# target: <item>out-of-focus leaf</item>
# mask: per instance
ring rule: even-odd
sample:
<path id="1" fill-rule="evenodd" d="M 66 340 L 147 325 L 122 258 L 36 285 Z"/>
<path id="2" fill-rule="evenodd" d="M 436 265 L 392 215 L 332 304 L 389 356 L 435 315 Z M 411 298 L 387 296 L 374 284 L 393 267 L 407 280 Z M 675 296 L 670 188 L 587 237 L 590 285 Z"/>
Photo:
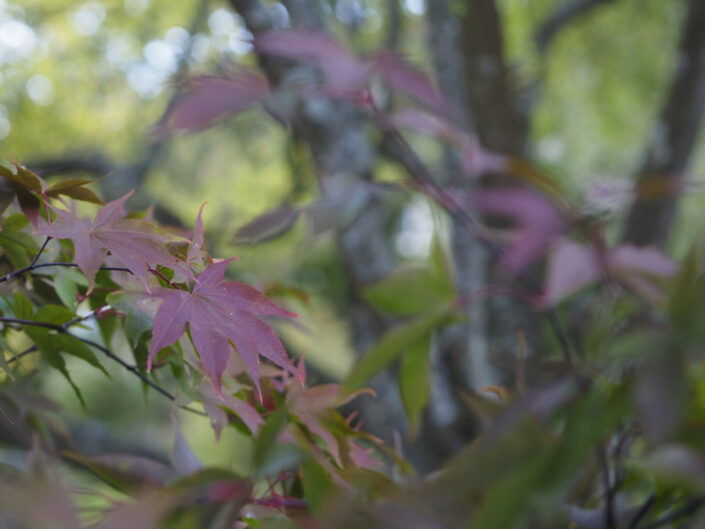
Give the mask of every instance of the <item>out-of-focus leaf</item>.
<path id="1" fill-rule="evenodd" d="M 165 527 L 194 527 L 214 529 L 229 529 L 233 527 L 240 527 L 236 523 L 240 516 L 240 511 L 252 494 L 253 484 L 248 480 L 241 478 L 226 470 L 211 468 L 206 468 L 180 479 L 169 486 L 166 491 L 179 497 L 179 505 L 171 514 Z"/>
<path id="2" fill-rule="evenodd" d="M 305 207 L 305 212 L 311 224 L 313 234 L 317 235 L 332 229 L 346 227 L 362 214 L 372 195 L 372 186 L 356 177 L 349 175 L 328 179 L 324 179 L 321 184 L 323 197 Z"/>
<path id="3" fill-rule="evenodd" d="M 319 67 L 324 77 L 324 84 L 336 93 L 351 93 L 358 89 L 367 82 L 372 69 L 372 65 L 359 59 L 347 50 L 328 34 L 319 31 L 298 30 L 278 30 L 261 33 L 255 37 L 255 47 L 260 53 L 282 57 L 295 60 L 314 63 Z"/>
<path id="4" fill-rule="evenodd" d="M 67 268 L 59 267 L 54 278 L 54 287 L 59 298 L 66 307 L 70 309 L 75 309 L 77 304 L 77 298 L 78 288 L 75 279 L 76 272 Z"/>
<path id="5" fill-rule="evenodd" d="M 0 369 L 2 369 L 11 380 L 14 380 L 14 376 L 9 366 L 5 357 L 5 351 L 11 351 L 11 350 L 7 343 L 2 335 L 0 335 Z"/>
<path id="6" fill-rule="evenodd" d="M 448 143 L 460 151 L 462 173 L 469 178 L 474 178 L 485 173 L 502 172 L 507 170 L 509 162 L 506 156 L 487 150 L 480 144 L 476 137 L 472 136 L 460 129 L 450 121 L 415 108 L 407 108 L 394 113 L 387 119 L 386 123 L 394 128 L 407 129 L 423 134 L 435 137 Z"/>
<path id="7" fill-rule="evenodd" d="M 98 360 L 89 346 L 82 342 L 78 338 L 44 328 L 39 327 L 27 326 L 25 331 L 48 359 L 56 359 L 60 351 L 80 358 L 103 372 L 110 379 L 109 374 Z M 49 304 L 41 307 L 35 312 L 33 318 L 37 321 L 54 325 L 62 325 L 74 318 L 73 313 L 64 307 Z"/>
<path id="8" fill-rule="evenodd" d="M 137 346 L 144 333 L 152 330 L 154 315 L 157 305 L 157 300 L 146 297 L 143 292 L 125 291 L 118 291 L 108 295 L 106 300 L 113 308 L 126 314 L 124 322 L 124 330 L 133 348 Z"/>
<path id="9" fill-rule="evenodd" d="M 302 456 L 299 450 L 292 445 L 278 442 L 279 437 L 287 421 L 287 413 L 283 409 L 271 414 L 260 429 L 255 446 L 254 455 L 255 475 L 262 477 L 275 474 L 293 466 L 301 460 Z"/>
<path id="10" fill-rule="evenodd" d="M 430 344 L 430 339 L 419 341 L 408 349 L 403 356 L 399 376 L 399 386 L 403 404 L 410 423 L 410 435 L 414 436 L 418 430 L 422 413 L 429 401 L 431 386 Z"/>
<path id="11" fill-rule="evenodd" d="M 698 344 L 705 335 L 705 327 L 702 323 L 703 313 L 705 306 L 705 278 L 700 269 L 701 252 L 697 246 L 691 250 L 686 258 L 680 271 L 674 281 L 673 290 L 669 300 L 669 311 L 670 319 L 677 328 L 681 338 Z"/>
<path id="12" fill-rule="evenodd" d="M 176 102 L 156 129 L 156 135 L 163 136 L 175 131 L 197 132 L 209 127 L 218 121 L 234 115 L 259 103 L 269 95 L 269 86 L 265 78 L 255 71 L 244 68 L 238 68 L 226 76 L 221 77 L 213 76 L 199 76 L 189 79 L 184 88 L 183 94 Z"/>
<path id="13" fill-rule="evenodd" d="M 0 215 L 2 215 L 12 202 L 14 198 L 14 194 L 8 191 L 0 190 Z"/>
<path id="14" fill-rule="evenodd" d="M 27 225 L 28 221 L 26 216 L 21 214 L 15 214 L 3 219 L 2 226 L 2 230 L 0 230 L 0 246 L 4 249 L 7 256 L 15 268 L 20 268 L 26 266 L 30 263 L 30 259 L 29 255 L 36 253 L 38 246 L 32 237 L 28 234 L 20 230 Z"/>
<path id="15" fill-rule="evenodd" d="M 14 171 L 0 164 L 0 176 L 24 187 L 32 191 L 40 193 L 43 189 L 43 183 L 39 177 L 34 173 L 26 168 L 16 163 Z"/>
<path id="16" fill-rule="evenodd" d="M 451 110 L 450 106 L 441 93 L 434 85 L 430 77 L 410 64 L 404 57 L 393 51 L 384 51 L 376 53 L 373 57 L 375 71 L 380 75 L 391 92 L 406 96 L 442 115 L 448 115 Z"/>
<path id="17" fill-rule="evenodd" d="M 302 480 L 306 499 L 310 506 L 313 513 L 321 513 L 326 505 L 326 502 L 332 493 L 336 490 L 330 475 L 324 468 L 311 458 L 306 458 L 302 465 Z"/>
<path id="18" fill-rule="evenodd" d="M 175 472 L 163 463 L 143 457 L 130 455 L 118 454 L 90 456 L 66 450 L 60 453 L 63 457 L 88 469 L 101 479 L 116 489 L 122 492 L 127 492 L 153 486 L 162 486 L 175 477 Z"/>
<path id="19" fill-rule="evenodd" d="M 14 297 L 14 302 L 13 307 L 14 313 L 16 318 L 23 319 L 31 319 L 34 310 L 32 304 L 26 296 L 20 292 L 15 292 Z"/>
<path id="20" fill-rule="evenodd" d="M 660 290 L 653 279 L 669 279 L 676 275 L 678 267 L 672 260 L 655 248 L 640 248 L 630 245 L 624 244 L 608 250 L 601 255 L 595 247 L 579 243 L 562 237 L 554 245 L 550 256 L 545 291 L 545 300 L 550 303 L 554 303 L 574 292 L 600 279 L 605 271 L 647 299 L 658 300 L 661 296 Z"/>
<path id="21" fill-rule="evenodd" d="M 23 228 L 29 224 L 29 220 L 23 215 L 18 213 L 11 215 L 4 219 L 2 223 L 3 231 L 17 231 Z"/>
<path id="22" fill-rule="evenodd" d="M 279 237 L 291 229 L 301 213 L 301 211 L 290 206 L 284 205 L 277 208 L 256 218 L 236 231 L 233 241 L 234 244 L 245 243 L 261 243 Z"/>
<path id="23" fill-rule="evenodd" d="M 45 192 L 46 197 L 54 197 L 59 195 L 63 195 L 81 201 L 102 205 L 103 201 L 92 191 L 84 185 L 94 182 L 92 180 L 82 179 L 66 179 L 58 182 L 49 187 Z"/>
<path id="24" fill-rule="evenodd" d="M 517 273 L 537 259 L 548 247 L 564 228 L 565 220 L 553 204 L 545 197 L 535 192 L 527 190 L 507 188 L 497 189 L 474 191 L 471 200 L 472 206 L 485 214 L 496 215 L 509 219 L 514 223 L 512 234 L 501 260 L 500 264 L 512 273 Z"/>
<path id="25" fill-rule="evenodd" d="M 597 280 L 600 276 L 600 266 L 596 255 L 586 246 L 568 239 L 562 238 L 556 242 L 551 252 L 549 260 L 545 291 L 545 297 L 550 302 L 555 302 Z"/>
<path id="26" fill-rule="evenodd" d="M 169 512 L 180 500 L 179 495 L 166 493 L 161 491 L 157 493 L 152 493 L 141 495 L 134 501 L 125 501 L 111 508 L 97 525 L 92 525 L 89 529 L 154 529 L 160 527 L 159 523 L 165 519 Z"/>
<path id="27" fill-rule="evenodd" d="M 203 210 L 206 204 L 204 202 L 200 208 L 195 221 L 190 243 L 187 251 L 186 260 L 187 264 L 200 264 L 201 261 L 206 255 L 202 249 L 204 242 L 204 227 L 202 217 Z"/>
<path id="28" fill-rule="evenodd" d="M 71 500 L 69 492 L 63 484 L 56 480 L 37 480 L 0 484 L 0 522 L 8 522 L 2 527 L 28 527 L 64 529 L 75 529 L 81 526 L 78 521 L 77 512 Z M 10 524 L 12 519 L 21 524 Z M 4 515 L 10 515 L 9 521 Z"/>
<path id="29" fill-rule="evenodd" d="M 637 381 L 634 390 L 634 398 L 642 419 L 644 429 L 648 439 L 655 443 L 662 442 L 674 433 L 683 418 L 688 398 L 688 388 L 682 358 L 672 344 L 668 349 L 649 355 L 648 351 L 644 351 L 646 359 L 645 365 L 637 372 Z"/>
<path id="30" fill-rule="evenodd" d="M 452 321 L 459 316 L 447 308 L 440 308 L 423 315 L 411 321 L 397 326 L 386 333 L 369 349 L 347 377 L 344 385 L 347 390 L 359 388 L 375 375 L 385 368 L 404 352 L 408 350 L 419 342 L 428 340 L 434 330 Z"/>
<path id="31" fill-rule="evenodd" d="M 219 439 L 222 430 L 228 423 L 228 415 L 227 411 L 234 413 L 250 431 L 254 436 L 258 435 L 259 429 L 264 422 L 262 418 L 255 408 L 247 402 L 228 394 L 227 392 L 217 396 L 212 385 L 206 382 L 200 385 L 198 391 L 201 397 L 202 403 L 205 411 L 209 416 L 216 438 Z"/>
<path id="32" fill-rule="evenodd" d="M 192 492 L 194 497 L 199 498 L 205 498 L 210 501 L 227 501 L 231 499 L 239 498 L 243 500 L 249 497 L 252 487 L 252 483 L 248 480 L 244 479 L 228 470 L 219 468 L 205 468 L 194 472 L 186 476 L 180 477 L 168 486 L 169 490 L 185 492 L 183 491 L 188 491 Z"/>
<path id="33" fill-rule="evenodd" d="M 678 267 L 676 263 L 656 248 L 654 247 L 647 247 L 643 248 L 628 244 L 623 244 L 614 248 L 609 254 L 609 261 L 610 269 L 615 272 L 624 271 L 628 273 L 638 273 L 655 277 L 666 278 L 675 276 L 678 271 Z"/>
<path id="34" fill-rule="evenodd" d="M 172 418 L 174 434 L 174 441 L 171 453 L 171 466 L 179 476 L 184 476 L 200 470 L 203 466 L 200 462 L 183 436 L 177 418 Z"/>
<path id="35" fill-rule="evenodd" d="M 413 269 L 394 272 L 389 276 L 373 284 L 366 286 L 363 292 L 365 299 L 374 306 L 392 314 L 402 316 L 416 315 L 436 308 L 442 305 L 446 306 L 454 299 L 454 292 L 451 284 L 443 279 L 435 277 L 430 271 L 421 269 Z"/>
<path id="36" fill-rule="evenodd" d="M 698 452 L 691 447 L 680 444 L 667 444 L 656 449 L 640 461 L 632 462 L 636 467 L 653 472 L 673 482 L 685 484 L 696 488 L 701 491 L 705 491 L 705 458 L 702 453 Z"/>

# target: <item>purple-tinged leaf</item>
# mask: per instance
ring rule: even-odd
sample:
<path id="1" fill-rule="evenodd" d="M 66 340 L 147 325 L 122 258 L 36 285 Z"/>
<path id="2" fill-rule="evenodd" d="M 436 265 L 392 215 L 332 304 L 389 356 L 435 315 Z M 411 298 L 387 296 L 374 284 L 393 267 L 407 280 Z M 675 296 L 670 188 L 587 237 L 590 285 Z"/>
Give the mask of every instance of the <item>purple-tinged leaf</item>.
<path id="1" fill-rule="evenodd" d="M 62 456 L 88 469 L 98 477 L 118 490 L 125 491 L 155 486 L 162 486 L 175 476 L 174 472 L 168 467 L 162 463 L 145 457 L 123 454 L 109 454 L 90 456 L 70 451 L 62 451 Z"/>
<path id="2" fill-rule="evenodd" d="M 407 108 L 391 115 L 388 119 L 388 123 L 394 127 L 408 129 L 436 137 L 453 145 L 460 152 L 462 172 L 468 177 L 473 178 L 486 173 L 501 172 L 508 169 L 508 159 L 503 155 L 486 150 L 480 144 L 477 138 L 466 133 L 447 120 L 417 109 Z"/>
<path id="3" fill-rule="evenodd" d="M 553 304 L 574 292 L 599 280 L 607 274 L 614 279 L 618 280 L 647 299 L 658 301 L 662 298 L 661 288 L 653 280 L 673 278 L 678 270 L 676 263 L 658 249 L 651 247 L 641 248 L 626 244 L 607 250 L 598 250 L 595 246 L 578 243 L 569 239 L 561 238 L 554 245 L 550 255 L 544 297 L 545 302 Z"/>
<path id="4" fill-rule="evenodd" d="M 88 280 L 90 293 L 93 288 L 96 274 L 108 255 L 108 251 L 136 276 L 149 292 L 148 278 L 150 268 L 162 265 L 182 272 L 192 278 L 192 273 L 183 263 L 169 253 L 166 245 L 179 239 L 140 219 L 123 219 L 123 206 L 132 191 L 121 198 L 105 205 L 97 214 L 93 222 L 79 219 L 71 212 L 53 207 L 57 216 L 54 222 L 36 230 L 35 234 L 41 234 L 60 239 L 71 239 L 74 243 L 75 261 Z"/>
<path id="5" fill-rule="evenodd" d="M 235 244 L 244 243 L 261 243 L 279 237 L 291 229 L 301 213 L 300 210 L 287 205 L 283 205 L 256 218 L 240 228 L 235 234 L 233 241 Z"/>
<path id="6" fill-rule="evenodd" d="M 410 64 L 404 57 L 393 51 L 382 51 L 375 54 L 373 58 L 375 72 L 379 74 L 390 91 L 394 93 L 404 95 L 442 115 L 449 115 L 451 111 L 450 106 L 428 76 Z"/>
<path id="7" fill-rule="evenodd" d="M 474 192 L 471 201 L 473 206 L 483 213 L 501 216 L 512 220 L 514 224 L 514 229 L 500 264 L 512 273 L 518 273 L 525 267 L 537 259 L 563 229 L 565 223 L 563 218 L 556 209 L 547 199 L 529 190 L 505 188 Z"/>
<path id="8" fill-rule="evenodd" d="M 174 442 L 172 446 L 171 457 L 171 465 L 178 476 L 184 476 L 200 470 L 203 466 L 194 453 L 184 437 L 176 417 L 172 417 L 173 428 L 174 432 Z"/>
<path id="9" fill-rule="evenodd" d="M 203 203 L 200 208 L 195 222 L 190 245 L 187 251 L 186 263 L 191 264 L 200 262 L 203 257 L 202 247 L 204 242 L 204 228 L 202 218 L 202 212 L 206 204 L 207 203 Z"/>
<path id="10" fill-rule="evenodd" d="M 357 90 L 366 84 L 372 71 L 372 65 L 360 59 L 348 51 L 327 33 L 303 30 L 274 30 L 257 35 L 255 39 L 255 47 L 259 53 L 267 54 L 289 59 L 313 63 L 319 67 L 324 77 L 324 84 L 334 92 L 347 93 Z"/>
<path id="11" fill-rule="evenodd" d="M 611 271 L 615 272 L 624 271 L 628 273 L 637 273 L 660 278 L 667 278 L 674 277 L 678 271 L 678 267 L 676 263 L 655 247 L 639 247 L 629 244 L 623 244 L 611 250 L 608 256 L 608 263 Z"/>
<path id="12" fill-rule="evenodd" d="M 205 129 L 222 119 L 235 115 L 260 103 L 268 96 L 270 91 L 268 83 L 260 74 L 245 68 L 238 68 L 227 76 L 222 77 L 212 76 L 199 76 L 190 79 L 186 85 L 184 93 L 175 103 L 155 129 L 157 136 L 166 136 L 175 131 L 197 132 Z"/>
<path id="13" fill-rule="evenodd" d="M 292 317 L 296 315 L 279 307 L 255 289 L 241 283 L 223 281 L 226 268 L 233 258 L 210 265 L 201 273 L 191 293 L 176 289 L 160 289 L 154 294 L 163 300 L 155 316 L 152 342 L 149 349 L 148 370 L 156 354 L 159 350 L 175 342 L 186 330 L 187 322 L 194 345 L 199 354 L 206 372 L 214 385 L 217 395 L 221 395 L 221 380 L 234 346 L 245 364 L 261 398 L 259 375 L 259 356 L 263 356 L 291 373 L 296 374 L 295 368 L 289 359 L 281 343 L 271 328 L 256 317 L 274 315 Z"/>
<path id="14" fill-rule="evenodd" d="M 638 466 L 661 475 L 683 483 L 687 483 L 696 487 L 701 490 L 705 490 L 705 459 L 702 455 L 686 445 L 676 444 L 669 444 L 658 448 L 646 457 Z"/>
<path id="15" fill-rule="evenodd" d="M 91 525 L 89 529 L 154 529 L 160 526 L 160 522 L 179 501 L 179 494 L 149 493 L 140 497 L 135 501 L 129 501 L 121 502 L 109 510 L 97 525 Z"/>
<path id="16" fill-rule="evenodd" d="M 45 480 L 43 481 L 32 481 L 0 484 L 0 522 L 6 522 L 10 525 L 2 525 L 2 527 L 52 527 L 58 529 L 74 529 L 79 527 L 77 511 L 73 505 L 68 491 L 61 483 L 54 480 Z M 10 524 L 11 519 L 20 525 Z M 10 521 L 4 516 L 9 515 Z"/>
<path id="17" fill-rule="evenodd" d="M 553 246 L 549 260 L 545 291 L 545 298 L 547 302 L 553 303 L 586 286 L 598 280 L 601 274 L 601 268 L 597 253 L 593 248 L 566 238 L 560 238 Z"/>
<path id="18" fill-rule="evenodd" d="M 204 408 L 209 417 L 217 439 L 219 439 L 222 429 L 227 425 L 228 421 L 227 413 L 223 408 L 230 410 L 241 420 L 254 436 L 258 434 L 260 426 L 265 422 L 255 408 L 246 402 L 226 393 L 222 393 L 219 397 L 215 392 L 212 384 L 204 383 L 199 386 L 199 393 L 201 396 Z"/>

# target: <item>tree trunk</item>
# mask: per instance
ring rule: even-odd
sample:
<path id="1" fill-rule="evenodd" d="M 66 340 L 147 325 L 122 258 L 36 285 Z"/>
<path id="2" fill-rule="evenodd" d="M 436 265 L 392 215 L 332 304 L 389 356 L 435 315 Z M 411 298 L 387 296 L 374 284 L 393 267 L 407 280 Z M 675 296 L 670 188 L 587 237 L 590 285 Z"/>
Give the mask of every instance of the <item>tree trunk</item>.
<path id="1" fill-rule="evenodd" d="M 637 178 L 637 199 L 628 215 L 623 234 L 623 241 L 642 246 L 653 244 L 661 247 L 665 246 L 674 218 L 679 190 L 700 130 L 705 106 L 705 3 L 701 0 L 690 0 L 684 24 L 676 65 L 675 75 L 650 143 L 645 154 L 644 161 Z"/>

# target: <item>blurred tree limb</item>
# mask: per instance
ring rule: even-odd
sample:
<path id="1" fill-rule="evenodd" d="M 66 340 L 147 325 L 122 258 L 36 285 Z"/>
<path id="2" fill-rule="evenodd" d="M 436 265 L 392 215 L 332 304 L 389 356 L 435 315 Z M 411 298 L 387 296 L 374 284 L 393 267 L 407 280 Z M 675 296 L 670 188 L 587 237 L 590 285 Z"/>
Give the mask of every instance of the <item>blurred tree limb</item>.
<path id="1" fill-rule="evenodd" d="M 677 190 L 687 168 L 702 126 L 702 121 L 705 108 L 705 3 L 701 0 L 689 0 L 679 47 L 675 60 L 674 76 L 652 136 L 651 142 L 646 149 L 643 164 L 638 173 L 636 186 L 637 198 L 628 215 L 623 232 L 623 241 L 642 246 L 653 244 L 663 247 L 666 243 L 674 218 L 678 197 Z M 655 182 L 662 191 L 655 196 L 640 196 L 640 191 Z"/>

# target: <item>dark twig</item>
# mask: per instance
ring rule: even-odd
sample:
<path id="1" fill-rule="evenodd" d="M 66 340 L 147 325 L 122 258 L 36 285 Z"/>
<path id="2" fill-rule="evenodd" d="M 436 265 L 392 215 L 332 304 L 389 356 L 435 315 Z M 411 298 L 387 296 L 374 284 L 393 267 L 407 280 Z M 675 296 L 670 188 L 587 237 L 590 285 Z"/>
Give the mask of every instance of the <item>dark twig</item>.
<path id="1" fill-rule="evenodd" d="M 646 516 L 653 506 L 655 502 L 656 498 L 655 494 L 651 494 L 644 503 L 638 510 L 634 515 L 629 524 L 627 529 L 636 529 L 640 521 Z"/>
<path id="2" fill-rule="evenodd" d="M 38 346 L 34 345 L 22 352 L 6 360 L 6 363 L 9 364 L 19 360 L 21 358 L 25 356 L 34 352 L 38 351 Z"/>
<path id="3" fill-rule="evenodd" d="M 605 529 L 616 529 L 614 511 L 614 495 L 615 491 L 610 480 L 610 473 L 609 464 L 605 447 L 600 445 L 596 449 L 602 472 L 603 485 L 605 492 L 605 507 L 604 511 Z"/>
<path id="4" fill-rule="evenodd" d="M 176 397 L 171 393 L 141 373 L 137 367 L 129 364 L 124 361 L 103 345 L 89 339 L 78 336 L 72 333 L 67 329 L 66 324 L 62 325 L 58 325 L 42 322 L 17 318 L 0 317 L 0 322 L 22 325 L 26 325 L 50 329 L 70 336 L 100 351 L 107 357 L 116 362 L 139 378 L 141 381 L 172 401 L 176 401 Z M 204 416 L 207 415 L 200 411 L 181 404 L 181 408 L 192 413 Z M 74 320 L 66 323 L 77 323 L 82 320 Z M 32 352 L 28 350 L 20 354 L 23 355 Z"/>
<path id="5" fill-rule="evenodd" d="M 78 267 L 78 263 L 68 262 L 58 262 L 42 263 L 36 264 L 33 261 L 33 264 L 27 266 L 9 273 L 4 276 L 0 277 L 0 283 L 4 282 L 19 276 L 29 271 L 42 268 L 58 266 L 59 267 Z M 128 268 L 120 267 L 105 267 L 100 267 L 100 270 L 109 271 L 120 271 L 132 273 Z"/>
<path id="6" fill-rule="evenodd" d="M 51 239 L 51 237 L 47 236 L 44 242 L 32 261 L 29 267 L 30 270 L 35 267 L 36 264 L 47 245 Z"/>

